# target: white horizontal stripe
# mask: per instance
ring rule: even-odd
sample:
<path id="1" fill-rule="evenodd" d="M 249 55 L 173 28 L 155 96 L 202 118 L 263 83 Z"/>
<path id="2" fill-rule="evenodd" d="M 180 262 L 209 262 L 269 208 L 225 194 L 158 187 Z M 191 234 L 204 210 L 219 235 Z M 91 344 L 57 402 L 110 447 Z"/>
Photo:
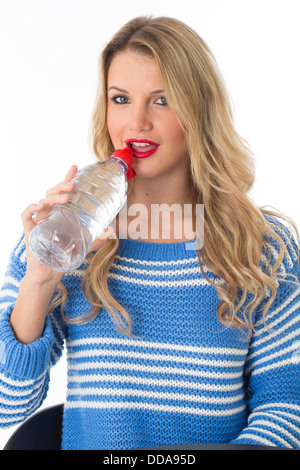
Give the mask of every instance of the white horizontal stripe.
<path id="1" fill-rule="evenodd" d="M 15 390 L 11 389 L 11 387 L 8 388 L 2 385 L 0 381 L 0 392 L 10 396 L 20 397 L 23 396 L 28 396 L 29 393 L 31 393 L 31 390 Z M 1 397 L 0 400 L 1 402 Z"/>
<path id="2" fill-rule="evenodd" d="M 43 379 L 47 372 L 47 369 L 45 374 L 45 372 L 44 372 L 37 378 L 36 379 L 26 380 L 21 380 L 23 379 L 18 380 L 14 380 L 10 378 L 5 376 L 4 374 L 0 373 L 0 380 L 5 384 L 11 385 L 15 387 L 19 387 L 21 388 L 32 385 L 32 384 L 37 383 L 41 380 Z"/>
<path id="3" fill-rule="evenodd" d="M 159 361 L 176 362 L 188 364 L 194 364 L 199 366 L 206 365 L 216 367 L 230 367 L 239 368 L 244 365 L 244 361 L 237 361 L 221 360 L 202 358 L 187 357 L 181 356 L 176 356 L 161 354 L 153 354 L 141 353 L 137 351 L 111 350 L 107 349 L 94 349 L 90 350 L 82 350 L 77 352 L 73 352 L 68 353 L 68 357 L 72 359 L 81 358 L 104 356 L 115 357 L 125 357 L 132 358 L 137 360 L 140 359 L 148 361 Z"/>
<path id="4" fill-rule="evenodd" d="M 300 296 L 300 288 L 292 292 L 292 294 L 283 302 L 275 309 L 269 313 L 268 312 L 267 320 L 268 322 L 276 315 L 286 308 L 290 303 L 294 301 L 294 299 Z M 275 320 L 271 323 L 267 323 L 268 329 L 270 329 L 282 321 L 283 317 L 281 316 Z M 256 327 L 265 327 L 264 324 L 263 319 L 261 319 L 257 322 Z M 298 302 L 292 306 L 293 310 L 291 311 L 295 311 L 295 307 L 299 307 L 299 302 Z M 284 318 L 289 314 L 290 310 L 288 310 L 285 314 Z"/>
<path id="5" fill-rule="evenodd" d="M 175 351 L 210 354 L 215 354 L 235 356 L 244 356 L 248 349 L 248 343 L 245 342 L 244 350 L 232 348 L 210 347 L 193 346 L 159 342 L 155 342 L 131 339 L 115 338 L 107 337 L 109 338 L 89 337 L 76 340 L 67 341 L 68 347 L 75 347 L 93 344 L 110 344 L 114 345 L 135 347 L 142 348 L 167 349 L 171 351 Z"/>
<path id="6" fill-rule="evenodd" d="M 251 429 L 247 430 L 248 431 L 244 433 L 244 431 L 239 437 L 239 439 L 243 439 L 241 438 L 253 440 L 263 445 L 277 447 L 275 443 L 271 441 L 256 434 L 252 433 L 251 434 Z"/>
<path id="7" fill-rule="evenodd" d="M 4 310 L 12 306 L 14 303 L 13 301 L 7 302 L 3 302 L 0 297 L 0 309 L 3 310 Z"/>
<path id="8" fill-rule="evenodd" d="M 293 344 L 288 347 L 284 348 L 279 351 L 266 355 L 263 357 L 257 360 L 248 367 L 245 372 L 246 374 L 250 373 L 251 370 L 256 367 L 261 367 L 261 364 L 263 364 L 271 360 L 275 360 L 277 358 L 287 354 L 291 352 L 295 352 L 298 348 L 299 350 L 299 345 L 295 344 Z M 291 360 L 289 357 L 289 362 L 291 362 Z"/>
<path id="9" fill-rule="evenodd" d="M 116 254 L 115 259 L 121 260 L 119 261 L 124 262 L 146 266 L 155 266 L 159 267 L 166 266 L 176 266 L 185 265 L 193 263 L 197 263 L 199 266 L 199 261 L 198 257 L 189 258 L 181 260 L 163 261 L 149 261 L 138 259 L 129 258 L 118 255 L 117 256 Z"/>
<path id="10" fill-rule="evenodd" d="M 262 338 L 258 337 L 263 333 L 261 332 L 256 335 L 258 336 L 254 336 L 253 342 L 251 348 L 257 347 L 258 346 L 281 334 L 287 329 L 296 324 L 300 321 L 299 314 L 293 318 L 287 323 L 286 320 L 288 317 L 300 307 L 300 301 L 294 305 L 283 315 L 271 324 L 267 324 L 267 328 L 264 327 L 264 333 L 268 331 L 268 335 L 264 335 Z M 283 324 L 276 330 L 272 330 L 279 322 Z"/>
<path id="11" fill-rule="evenodd" d="M 0 292 L 0 298 L 9 297 L 17 298 L 18 296 L 18 292 L 14 291 L 10 289 L 5 289 Z"/>
<path id="12" fill-rule="evenodd" d="M 267 243 L 268 247 L 268 249 L 273 256 L 274 261 L 277 262 L 280 252 L 276 250 L 273 243 Z M 283 274 L 285 274 L 286 271 L 283 263 L 282 261 L 277 270 Z M 272 239 L 275 241 L 275 238 Z M 264 256 L 266 256 L 265 254 Z"/>
<path id="13" fill-rule="evenodd" d="M 64 277 L 66 276 L 79 277 L 83 277 L 84 273 L 85 273 L 86 269 L 77 269 L 72 271 L 64 273 Z M 86 266 L 86 267 L 90 264 L 88 260 L 84 260 L 82 264 L 82 266 Z"/>
<path id="14" fill-rule="evenodd" d="M 299 328 L 300 326 L 300 315 L 298 315 L 287 321 L 283 322 L 283 325 L 280 326 L 280 329 L 275 330 L 268 335 L 264 336 L 263 341 L 260 340 L 260 344 L 278 336 L 285 334 L 284 332 L 288 329 L 295 326 L 295 325 L 299 324 Z M 253 343 L 256 348 L 257 344 L 257 343 L 254 338 L 254 343 Z M 290 310 L 289 313 L 291 313 Z"/>
<path id="15" fill-rule="evenodd" d="M 22 249 L 25 245 L 25 238 L 23 237 L 18 244 L 15 250 L 15 255 L 17 256 Z"/>
<path id="16" fill-rule="evenodd" d="M 281 339 L 286 343 L 286 338 L 288 338 L 289 334 L 286 334 L 285 331 L 286 330 L 290 328 L 295 327 L 295 325 L 299 324 L 298 326 L 296 326 L 297 329 L 291 333 L 291 337 L 297 336 L 299 335 L 300 322 L 300 317 L 294 317 L 283 326 L 277 334 L 273 333 L 264 337 L 264 341 L 265 343 L 270 341 L 270 338 L 273 342 L 276 337 L 276 336 L 280 336 L 282 338 L 277 342 L 280 343 Z M 262 348 L 258 348 L 255 352 L 248 356 L 248 361 L 253 357 L 254 357 L 260 354 L 260 351 L 264 351 L 262 350 L 265 349 L 269 348 L 270 345 L 273 350 L 273 348 L 276 343 L 274 342 L 275 343 L 270 343 L 269 345 Z M 264 343 L 260 340 L 259 339 L 260 345 L 259 345 L 254 341 L 252 345 L 252 347 L 254 347 L 262 345 Z"/>
<path id="17" fill-rule="evenodd" d="M 205 278 L 191 279 L 187 280 L 183 280 L 179 279 L 172 281 L 158 281 L 141 279 L 137 279 L 129 276 L 125 276 L 108 272 L 108 278 L 117 280 L 123 282 L 131 283 L 135 284 L 156 287 L 183 287 L 188 286 L 193 287 L 191 286 L 211 285 Z M 215 284 L 220 285 L 224 282 L 216 278 Z"/>
<path id="18" fill-rule="evenodd" d="M 142 284 L 154 286 L 162 286 L 172 287 L 178 284 L 172 284 L 177 281 L 152 281 L 150 280 L 146 282 L 141 280 L 135 279 L 129 276 L 124 276 L 116 274 L 109 272 L 107 277 L 114 279 L 124 282 L 132 282 L 138 284 Z M 182 284 L 182 280 L 180 285 L 212 285 L 204 278 L 198 278 L 200 279 L 186 281 Z M 83 277 L 85 270 L 79 269 L 73 271 L 65 273 L 64 276 L 68 276 Z M 127 271 L 132 274 L 132 271 L 122 266 L 119 271 Z M 216 279 L 214 282 L 218 285 L 222 283 L 221 279 Z M 163 273 L 155 272 L 157 276 L 163 276 Z M 200 274 L 199 268 L 195 268 L 195 272 Z M 147 272 L 142 271 L 141 274 L 145 275 Z M 182 272 L 180 272 L 179 275 L 182 276 Z"/>
<path id="19" fill-rule="evenodd" d="M 200 267 L 183 268 L 176 270 L 154 270 L 134 268 L 121 265 L 118 265 L 113 262 L 112 267 L 122 272 L 127 272 L 136 275 L 136 274 L 146 276 L 155 276 L 159 277 L 174 276 L 179 276 L 183 277 L 187 275 L 194 274 L 201 275 Z"/>
<path id="20" fill-rule="evenodd" d="M 268 257 L 264 254 L 262 254 L 261 257 L 260 262 L 262 263 L 262 267 L 264 272 L 268 272 L 267 271 L 269 268 L 269 261 Z M 273 280 L 277 281 L 277 285 L 278 283 L 277 279 L 274 279 L 274 276 L 271 276 Z"/>
<path id="21" fill-rule="evenodd" d="M 279 419 L 279 420 L 283 419 L 279 416 L 283 416 L 286 417 L 290 420 L 292 420 L 296 421 L 300 423 L 300 416 L 298 416 L 295 414 L 290 413 L 279 410 L 279 412 L 277 409 L 275 413 L 273 409 L 272 411 L 260 412 L 258 412 L 260 416 L 261 415 L 270 415 L 271 417 L 275 417 L 275 419 Z M 285 421 L 286 423 L 292 427 L 293 427 L 292 423 L 289 421 Z M 296 428 L 300 433 L 300 427 L 298 426 Z"/>
<path id="22" fill-rule="evenodd" d="M 35 398 L 39 396 L 44 385 L 44 383 L 42 383 L 40 387 L 36 391 L 35 393 L 30 392 L 22 399 L 14 399 L 16 398 L 11 399 L 7 399 L 2 396 L 0 399 L 2 405 L 3 404 L 8 405 L 12 407 L 20 405 L 25 405 L 30 402 Z M 10 393 L 10 396 L 13 396 L 13 393 Z M 19 410 L 14 410 L 17 411 Z"/>
<path id="23" fill-rule="evenodd" d="M 176 413 L 181 413 L 197 415 L 214 416 L 218 417 L 221 416 L 229 416 L 237 414 L 243 412 L 245 408 L 245 405 L 240 406 L 233 409 L 223 410 L 215 410 L 203 409 L 187 407 L 175 406 L 152 404 L 143 403 L 121 402 L 107 402 L 85 401 L 74 401 L 74 402 L 67 400 L 65 404 L 65 408 L 81 408 L 104 409 L 112 409 L 116 408 L 123 409 L 136 409 L 165 412 Z"/>
<path id="24" fill-rule="evenodd" d="M 290 410 L 294 410 L 299 413 L 300 413 L 300 406 L 295 404 L 280 402 L 274 402 L 263 405 L 261 405 L 253 409 L 253 412 L 259 411 L 263 409 L 267 409 L 270 413 L 274 413 L 278 412 L 277 410 L 275 411 L 271 408 L 282 408 L 280 409 L 285 410 L 287 409 L 290 413 Z M 280 412 L 282 411 L 280 410 L 279 410 Z"/>
<path id="25" fill-rule="evenodd" d="M 85 272 L 85 270 L 83 269 L 78 269 L 68 272 L 64 273 L 64 277 L 83 277 L 83 276 Z"/>
<path id="26" fill-rule="evenodd" d="M 277 226 L 274 227 L 276 232 L 279 232 L 279 234 L 283 240 L 282 240 L 285 244 L 287 249 L 285 250 L 284 255 L 283 261 L 279 267 L 280 270 L 285 271 L 284 261 L 285 259 L 287 263 L 290 269 L 293 267 L 293 263 L 292 259 L 288 250 L 288 248 L 290 249 L 292 253 L 292 257 L 296 260 L 297 259 L 297 255 L 295 251 L 291 242 L 291 238 L 287 236 L 286 232 L 281 228 Z M 274 243 L 268 243 L 268 247 L 274 256 L 275 260 L 277 261 L 280 252 L 275 249 Z M 277 240 L 275 238 L 275 237 L 270 237 L 276 242 L 277 244 Z M 290 231 L 290 236 L 292 236 L 292 234 Z"/>
<path id="27" fill-rule="evenodd" d="M 26 264 L 27 256 L 26 251 L 24 251 L 20 257 L 20 261 L 25 264 Z"/>
<path id="28" fill-rule="evenodd" d="M 249 423 L 250 425 L 252 421 L 254 421 L 259 417 L 263 416 L 272 421 L 274 420 L 280 422 L 281 422 L 294 431 L 295 431 L 296 435 L 299 435 L 300 431 L 300 427 L 293 424 L 292 421 L 296 421 L 296 422 L 300 423 L 300 417 L 295 414 L 289 413 L 282 411 L 275 410 L 271 410 L 269 411 L 256 411 L 250 415 L 249 419 Z M 282 418 L 282 416 L 286 418 L 287 418 L 287 420 Z"/>
<path id="29" fill-rule="evenodd" d="M 300 446 L 300 442 L 296 437 L 296 436 L 287 431 L 286 428 L 275 423 L 274 420 L 278 422 L 280 422 L 294 430 L 298 435 L 299 433 L 299 427 L 298 427 L 287 421 L 281 418 L 272 416 L 271 415 L 267 413 L 262 413 L 268 418 L 272 418 L 269 420 L 253 418 L 249 423 L 252 422 L 256 425 L 265 425 L 277 430 L 293 441 L 299 448 Z M 262 415 L 261 413 L 260 416 Z"/>
<path id="30" fill-rule="evenodd" d="M 85 363 L 78 363 L 74 364 L 72 363 L 68 365 L 69 370 L 101 369 L 105 368 L 121 370 L 131 370 L 140 372 L 153 373 L 158 373 L 178 375 L 184 375 L 198 377 L 206 377 L 218 379 L 234 379 L 242 377 L 243 371 L 233 373 L 229 372 L 221 372 L 219 371 L 215 372 L 206 370 L 200 371 L 196 370 L 184 369 L 172 367 L 162 367 L 145 365 L 129 364 L 106 362 L 107 363 L 99 362 L 87 362 Z"/>
<path id="31" fill-rule="evenodd" d="M 68 379 L 69 383 L 75 382 L 76 383 L 90 383 L 97 382 L 126 383 L 137 384 L 159 387 L 165 386 L 170 387 L 184 388 L 196 390 L 200 390 L 218 392 L 228 392 L 243 389 L 243 381 L 237 383 L 227 384 L 220 384 L 192 382 L 168 379 L 156 379 L 131 376 L 96 374 L 91 374 L 87 375 L 71 375 Z"/>
<path id="32" fill-rule="evenodd" d="M 26 402 L 25 405 L 23 408 L 13 408 L 15 407 L 9 408 L 4 408 L 0 407 L 0 413 L 6 414 L 9 415 L 13 414 L 17 415 L 21 415 L 21 413 L 24 417 L 25 418 L 29 414 L 29 410 L 30 410 L 36 406 L 36 402 L 32 403 L 30 407 L 26 406 Z M 39 398 L 39 402 L 42 400 L 41 395 L 43 395 L 43 393 L 39 393 L 41 394 L 37 394 L 37 398 Z"/>
<path id="33" fill-rule="evenodd" d="M 290 248 L 292 255 L 293 259 L 297 261 L 298 255 L 294 249 L 292 241 L 293 237 L 292 236 L 292 232 L 289 231 L 289 237 L 287 234 L 284 229 L 280 228 L 282 227 L 277 227 L 276 230 L 281 234 L 285 241 L 287 246 Z M 289 267 L 293 266 L 293 263 L 290 256 L 288 251 L 286 251 L 286 255 L 288 259 L 288 264 L 291 266 Z"/>
<path id="34" fill-rule="evenodd" d="M 107 389 L 105 388 L 91 387 L 89 388 L 77 388 L 67 390 L 67 396 L 81 396 L 82 398 L 91 395 L 97 395 L 100 399 L 104 396 L 116 396 L 127 397 L 125 396 L 165 400 L 173 400 L 188 401 L 197 403 L 223 405 L 235 403 L 244 399 L 244 393 L 235 396 L 219 397 L 212 396 L 212 397 L 200 395 L 192 395 L 180 393 L 149 391 L 144 390 L 128 389 L 120 388 L 122 389 L 111 388 Z"/>
<path id="35" fill-rule="evenodd" d="M 44 382 L 44 376 L 41 376 L 41 378 L 35 382 L 35 381 L 29 385 L 34 385 L 28 389 L 24 390 L 25 386 L 23 381 L 22 384 L 21 382 L 20 389 L 12 389 L 10 385 L 6 387 L 5 384 L 0 382 L 0 392 L 4 393 L 6 395 L 13 397 L 25 397 L 30 398 L 30 395 L 32 395 L 33 391 L 38 389 L 42 387 Z"/>
<path id="36" fill-rule="evenodd" d="M 20 423 L 22 422 L 35 412 L 41 405 L 43 401 L 44 397 L 40 396 L 38 401 L 28 408 L 18 409 L 12 410 L 9 412 L 5 412 L 5 414 L 13 414 L 16 416 L 4 418 L 2 415 L 0 418 L 0 423 L 13 425 L 14 424 Z M 1 412 L 1 407 L 0 409 L 0 414 Z"/>
<path id="37" fill-rule="evenodd" d="M 260 433 L 271 437 L 275 439 L 286 447 L 292 447 L 290 443 L 289 443 L 278 435 L 277 434 L 265 429 L 266 428 L 261 428 L 257 426 L 251 426 L 251 430 L 255 430 L 260 432 Z M 275 426 L 271 426 L 274 427 L 275 429 Z M 269 424 L 270 426 L 270 423 Z"/>
<path id="38" fill-rule="evenodd" d="M 7 285 L 5 284 L 10 284 L 18 288 L 19 288 L 20 284 L 20 281 L 17 280 L 11 276 L 5 276 L 3 283 L 3 286 Z"/>
<path id="39" fill-rule="evenodd" d="M 3 424 L 7 424 L 9 426 L 17 425 L 18 424 L 23 422 L 27 417 L 28 416 L 21 415 L 19 416 L 17 418 L 17 416 L 5 418 L 2 415 L 0 418 L 0 424 L 5 425 Z"/>
<path id="40" fill-rule="evenodd" d="M 277 341 L 273 342 L 268 345 L 253 352 L 247 357 L 247 361 L 254 358 L 258 355 L 264 354 L 271 350 L 272 350 L 284 344 L 289 341 L 293 340 L 294 338 L 299 336 L 299 331 L 297 330 L 286 335 Z"/>
<path id="41" fill-rule="evenodd" d="M 274 369 L 283 367 L 292 363 L 292 358 L 288 358 L 288 359 L 277 362 L 264 367 L 260 367 L 257 369 L 253 370 L 252 375 L 252 376 L 267 372 L 268 372 Z"/>

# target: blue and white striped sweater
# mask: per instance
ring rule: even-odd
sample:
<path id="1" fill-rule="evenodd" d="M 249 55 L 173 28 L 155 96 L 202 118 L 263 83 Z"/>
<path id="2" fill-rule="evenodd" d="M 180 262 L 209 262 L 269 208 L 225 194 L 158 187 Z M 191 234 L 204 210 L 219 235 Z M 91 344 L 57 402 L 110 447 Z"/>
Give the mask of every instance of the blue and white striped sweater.
<path id="1" fill-rule="evenodd" d="M 22 421 L 40 407 L 47 393 L 50 369 L 59 359 L 66 343 L 68 363 L 68 382 L 63 424 L 62 449 L 130 449 L 172 444 L 226 442 L 261 444 L 300 448 L 300 389 L 299 385 L 300 343 L 300 290 L 298 286 L 281 282 L 274 302 L 268 314 L 267 323 L 271 330 L 267 331 L 257 311 L 254 332 L 250 341 L 238 330 L 226 327 L 218 322 L 216 311 L 219 300 L 216 291 L 201 274 L 196 251 L 186 249 L 185 244 L 157 244 L 120 240 L 120 246 L 109 275 L 109 287 L 112 294 L 130 313 L 133 324 L 133 338 L 119 334 L 107 312 L 103 309 L 96 319 L 85 325 L 64 324 L 58 309 L 48 316 L 43 337 L 28 346 L 17 342 L 10 327 L 9 318 L 17 296 L 19 283 L 25 273 L 26 265 L 25 245 L 23 237 L 13 252 L 2 289 L 0 327 L 0 423 L 5 427 Z M 81 292 L 83 268 L 63 276 L 63 281 L 68 290 L 65 312 L 67 316 L 75 317 L 89 310 L 89 304 Z M 297 248 L 288 239 L 288 230 L 275 219 L 277 229 L 289 248 L 281 267 L 283 273 L 297 273 Z M 278 248 L 274 240 L 272 247 L 272 259 L 276 260 Z M 213 279 L 214 274 L 206 270 L 207 275 Z"/>

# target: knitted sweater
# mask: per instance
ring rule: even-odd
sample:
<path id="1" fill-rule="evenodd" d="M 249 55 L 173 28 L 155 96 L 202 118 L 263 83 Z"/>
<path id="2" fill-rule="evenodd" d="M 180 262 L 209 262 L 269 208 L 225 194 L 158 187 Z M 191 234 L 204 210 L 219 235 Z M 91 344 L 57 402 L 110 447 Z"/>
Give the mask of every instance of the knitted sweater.
<path id="1" fill-rule="evenodd" d="M 47 316 L 43 336 L 31 344 L 25 345 L 19 343 L 14 336 L 9 320 L 18 294 L 18 287 L 26 269 L 25 243 L 23 236 L 13 250 L 1 293 L 0 337 L 0 424 L 4 427 L 20 423 L 40 407 L 47 393 L 51 368 L 60 358 L 65 344 L 67 349 L 68 381 L 63 420 L 62 449 L 132 449 L 175 444 L 222 443 L 261 444 L 295 448 L 300 448 L 300 388 L 299 384 L 300 344 L 300 289 L 297 285 L 280 281 L 276 297 L 267 315 L 267 329 L 262 321 L 260 308 L 254 314 L 255 330 L 250 339 L 236 328 L 225 327 L 217 319 L 218 293 L 201 273 L 196 252 L 191 244 L 180 243 L 168 244 L 139 242 L 121 239 L 117 255 L 109 273 L 109 287 L 112 294 L 130 313 L 133 325 L 132 337 L 118 333 L 107 311 L 102 309 L 96 319 L 84 325 L 64 324 L 59 308 Z M 88 311 L 90 306 L 81 291 L 82 276 L 85 266 L 64 276 L 63 281 L 68 291 L 65 314 L 73 318 Z M 276 218 L 270 218 L 276 225 L 276 230 L 289 248 L 281 266 L 281 273 L 297 274 L 298 262 L 298 249 L 288 230 Z M 269 239 L 272 262 L 276 261 L 279 247 L 274 239 Z M 265 270 L 267 259 L 265 252 L 260 267 Z M 207 277 L 213 278 L 215 274 L 206 269 Z M 270 293 L 266 288 L 264 303 L 268 300 Z"/>

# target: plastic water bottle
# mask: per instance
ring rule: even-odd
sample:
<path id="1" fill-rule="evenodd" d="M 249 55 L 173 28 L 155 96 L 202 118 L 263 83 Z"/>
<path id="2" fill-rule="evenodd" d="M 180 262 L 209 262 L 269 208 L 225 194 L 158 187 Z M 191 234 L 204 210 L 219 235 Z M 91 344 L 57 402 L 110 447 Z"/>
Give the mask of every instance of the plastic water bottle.
<path id="1" fill-rule="evenodd" d="M 48 217 L 39 222 L 32 231 L 30 237 L 30 247 L 35 257 L 44 265 L 53 270 L 64 272 L 69 272 L 79 267 L 83 262 L 92 243 L 100 237 L 124 205 L 127 195 L 127 180 L 132 178 L 135 174 L 132 168 L 133 159 L 129 147 L 115 151 L 108 160 L 88 165 L 82 168 L 75 176 L 72 181 L 76 183 L 76 187 L 70 194 L 70 200 L 64 204 L 56 204 L 49 213 Z"/>

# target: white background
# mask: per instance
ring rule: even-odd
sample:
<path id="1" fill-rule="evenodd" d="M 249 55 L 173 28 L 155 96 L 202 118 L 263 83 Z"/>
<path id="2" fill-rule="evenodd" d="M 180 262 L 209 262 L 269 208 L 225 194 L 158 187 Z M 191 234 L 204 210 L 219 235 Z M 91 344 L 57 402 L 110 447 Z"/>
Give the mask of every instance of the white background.
<path id="1" fill-rule="evenodd" d="M 89 144 L 88 135 L 97 82 L 97 63 L 99 54 L 106 43 L 120 26 L 132 18 L 139 15 L 172 16 L 185 22 L 195 29 L 209 45 L 218 62 L 233 102 L 236 126 L 240 134 L 249 144 L 255 155 L 256 165 L 256 182 L 252 196 L 257 205 L 273 206 L 294 219 L 300 228 L 300 214 L 298 210 L 300 154 L 299 145 L 300 74 L 299 61 L 300 37 L 300 1 L 296 0 L 154 0 L 148 2 L 129 0 L 104 1 L 100 0 L 0 0 L 0 156 L 1 160 L 0 183 L 1 216 L 0 241 L 0 278 L 3 279 L 11 249 L 22 230 L 20 215 L 27 205 L 44 197 L 45 190 L 61 181 L 72 163 L 82 166 L 94 160 Z M 64 401 L 66 388 L 66 366 L 64 357 L 52 371 L 50 390 L 43 407 Z M 15 428 L 0 431 L 0 450 L 15 429 Z"/>

